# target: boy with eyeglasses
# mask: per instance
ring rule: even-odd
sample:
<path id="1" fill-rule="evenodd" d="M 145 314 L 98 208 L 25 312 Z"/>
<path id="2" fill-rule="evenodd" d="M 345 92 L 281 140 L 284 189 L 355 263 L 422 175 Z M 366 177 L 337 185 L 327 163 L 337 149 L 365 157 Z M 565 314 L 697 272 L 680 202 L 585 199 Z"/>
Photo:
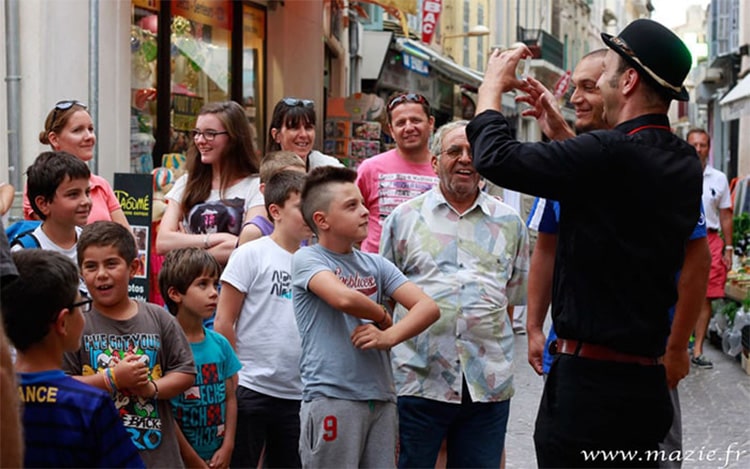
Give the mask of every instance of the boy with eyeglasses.
<path id="1" fill-rule="evenodd" d="M 20 274 L 17 279 L 3 286 L 1 295 L 2 315 L 8 336 L 17 350 L 16 367 L 19 378 L 18 394 L 23 403 L 23 422 L 25 441 L 24 467 L 145 467 L 136 449 L 128 436 L 109 396 L 104 392 L 65 375 L 61 368 L 64 353 L 79 350 L 85 321 L 82 313 L 90 311 L 92 300 L 82 298 L 78 290 L 78 268 L 61 253 L 37 249 L 14 252 L 13 260 Z"/>
<path id="2" fill-rule="evenodd" d="M 364 199 L 366 207 L 369 211 L 369 227 L 367 236 L 361 244 L 361 249 L 366 252 L 377 253 L 381 234 L 382 223 L 396 206 L 425 192 L 437 184 L 438 179 L 431 163 L 431 155 L 429 149 L 429 141 L 434 129 L 434 118 L 430 114 L 430 107 L 426 98 L 420 94 L 408 93 L 392 96 L 386 107 L 389 130 L 396 143 L 396 148 L 364 160 L 357 170 L 358 175 L 356 183 Z"/>

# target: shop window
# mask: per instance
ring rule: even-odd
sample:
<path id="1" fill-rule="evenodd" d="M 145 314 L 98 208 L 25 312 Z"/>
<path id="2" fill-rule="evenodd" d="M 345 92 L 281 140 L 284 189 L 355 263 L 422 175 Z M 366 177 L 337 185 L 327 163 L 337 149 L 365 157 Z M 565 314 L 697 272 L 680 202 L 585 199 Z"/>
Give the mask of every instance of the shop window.
<path id="1" fill-rule="evenodd" d="M 230 100 L 231 48 L 232 3 L 224 0 L 189 0 L 172 2 L 171 41 L 171 91 L 172 103 L 170 153 L 185 153 L 188 148 L 190 131 L 195 127 L 196 117 L 201 107 L 206 103 Z"/>
<path id="2" fill-rule="evenodd" d="M 134 173 L 148 173 L 153 169 L 152 154 L 155 142 L 154 132 L 156 121 L 156 89 L 157 85 L 156 70 L 157 61 L 158 3 L 154 0 L 135 1 L 133 5 L 130 45 L 131 43 L 131 99 L 130 140 L 130 171 Z"/>
<path id="3" fill-rule="evenodd" d="M 265 11 L 252 5 L 243 5 L 242 68 L 242 103 L 253 130 L 255 139 L 255 150 L 262 154 L 265 147 L 265 131 L 264 115 L 261 111 L 261 106 L 264 101 L 263 93 L 264 87 L 263 78 L 265 74 L 263 69 L 265 53 L 264 49 L 265 27 Z"/>
<path id="4" fill-rule="evenodd" d="M 265 9 L 247 4 L 225 0 L 182 0 L 169 2 L 156 0 L 132 0 L 131 53 L 132 66 L 131 135 L 131 172 L 148 172 L 159 163 L 163 153 L 186 153 L 189 145 L 189 132 L 194 128 L 198 112 L 204 104 L 232 99 L 243 104 L 256 135 L 256 145 L 262 145 L 262 120 L 264 61 Z M 169 90 L 159 89 L 157 78 L 157 62 L 169 60 Z M 169 21 L 170 29 L 168 36 L 158 30 L 158 25 Z M 242 57 L 234 57 L 233 50 Z M 162 102 L 157 103 L 157 93 Z M 234 22 L 235 15 L 242 15 Z"/>

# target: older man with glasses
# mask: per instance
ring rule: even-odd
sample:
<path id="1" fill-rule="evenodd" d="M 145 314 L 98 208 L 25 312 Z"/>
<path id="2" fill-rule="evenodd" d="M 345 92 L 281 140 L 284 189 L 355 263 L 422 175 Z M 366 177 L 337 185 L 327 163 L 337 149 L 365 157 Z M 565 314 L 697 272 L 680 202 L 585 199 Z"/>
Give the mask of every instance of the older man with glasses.
<path id="1" fill-rule="evenodd" d="M 386 106 L 389 130 L 396 143 L 396 148 L 372 157 L 362 162 L 357 171 L 358 175 L 356 183 L 362 194 L 364 202 L 370 213 L 369 218 L 368 237 L 360 244 L 363 251 L 377 253 L 381 234 L 381 224 L 396 206 L 432 188 L 438 181 L 431 163 L 431 155 L 429 149 L 429 142 L 434 126 L 434 118 L 430 114 L 430 107 L 426 98 L 420 94 L 407 93 L 393 96 Z"/>
<path id="2" fill-rule="evenodd" d="M 400 443 L 399 467 L 434 467 L 443 439 L 447 442 L 447 467 L 499 467 L 504 445 L 510 401 L 513 391 L 513 333 L 507 306 L 524 303 L 529 258 L 527 226 L 514 209 L 478 189 L 480 177 L 472 163 L 471 152 L 466 135 L 467 120 L 445 124 L 436 132 L 432 145 L 432 164 L 439 177 L 439 184 L 429 191 L 397 207 L 384 222 L 380 252 L 439 304 L 441 318 L 421 334 L 394 347 L 391 353 L 398 396 Z M 404 313 L 398 307 L 393 315 L 396 322 Z"/>

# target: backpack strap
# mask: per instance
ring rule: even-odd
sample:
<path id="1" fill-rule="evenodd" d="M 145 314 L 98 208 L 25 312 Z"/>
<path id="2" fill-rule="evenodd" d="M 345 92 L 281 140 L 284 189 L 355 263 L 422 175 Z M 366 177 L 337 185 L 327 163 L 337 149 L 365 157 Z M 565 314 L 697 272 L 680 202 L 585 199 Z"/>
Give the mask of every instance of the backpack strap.
<path id="1" fill-rule="evenodd" d="M 41 245 L 37 237 L 33 234 L 33 230 L 19 234 L 11 243 L 11 249 L 13 246 L 20 245 L 24 249 L 41 248 Z"/>

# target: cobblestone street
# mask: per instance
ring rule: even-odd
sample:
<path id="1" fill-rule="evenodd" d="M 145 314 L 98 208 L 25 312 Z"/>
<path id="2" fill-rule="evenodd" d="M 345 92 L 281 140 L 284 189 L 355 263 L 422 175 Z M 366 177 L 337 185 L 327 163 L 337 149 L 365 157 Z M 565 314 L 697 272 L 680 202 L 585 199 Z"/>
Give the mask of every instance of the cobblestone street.
<path id="1" fill-rule="evenodd" d="M 684 469 L 724 468 L 743 469 L 750 467 L 750 376 L 744 373 L 739 363 L 708 343 L 703 352 L 714 364 L 714 368 L 709 370 L 691 369 L 690 374 L 678 385 L 682 410 L 683 435 Z M 506 441 L 506 469 L 528 469 L 537 467 L 533 443 L 533 429 L 543 385 L 542 378 L 535 374 L 527 362 L 527 347 L 526 336 L 515 336 L 515 395 L 511 401 L 511 410 Z"/>

